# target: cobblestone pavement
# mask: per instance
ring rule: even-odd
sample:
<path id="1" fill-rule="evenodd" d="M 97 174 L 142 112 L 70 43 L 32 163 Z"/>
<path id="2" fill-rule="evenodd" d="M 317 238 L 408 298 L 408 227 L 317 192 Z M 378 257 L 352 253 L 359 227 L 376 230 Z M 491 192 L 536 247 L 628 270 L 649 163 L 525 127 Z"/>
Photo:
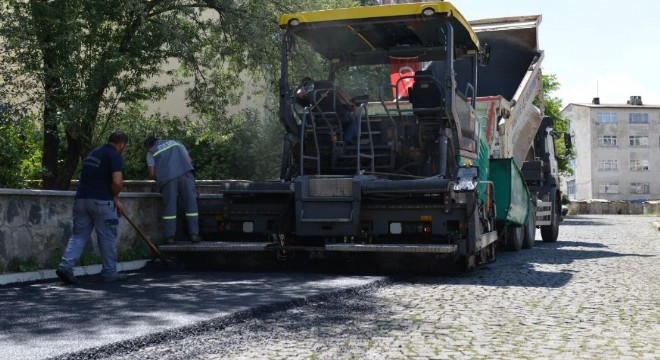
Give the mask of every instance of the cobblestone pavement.
<path id="1" fill-rule="evenodd" d="M 310 301 L 304 304 L 231 324 L 223 328 L 206 331 L 197 330 L 189 336 L 164 341 L 121 356 L 128 359 L 162 358 L 229 359 L 557 359 L 660 359 L 660 235 L 651 225 L 658 217 L 594 216 L 569 217 L 561 227 L 559 242 L 542 243 L 538 231 L 535 249 L 513 253 L 499 252 L 497 261 L 472 273 L 451 277 L 443 276 L 396 280 Z"/>

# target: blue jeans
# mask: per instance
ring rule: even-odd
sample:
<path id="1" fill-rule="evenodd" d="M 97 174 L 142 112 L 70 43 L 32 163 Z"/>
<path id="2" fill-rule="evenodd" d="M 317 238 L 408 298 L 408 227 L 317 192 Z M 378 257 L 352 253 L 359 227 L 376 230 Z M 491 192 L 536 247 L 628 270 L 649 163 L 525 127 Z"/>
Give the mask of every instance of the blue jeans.
<path id="1" fill-rule="evenodd" d="M 71 270 L 80 257 L 91 235 L 92 230 L 96 229 L 97 242 L 102 258 L 102 269 L 101 276 L 105 277 L 115 275 L 117 272 L 116 266 L 117 260 L 117 249 L 116 245 L 118 221 L 117 212 L 114 201 L 110 200 L 80 199 L 74 199 L 73 216 L 73 233 L 68 243 L 59 266 L 61 268 Z"/>

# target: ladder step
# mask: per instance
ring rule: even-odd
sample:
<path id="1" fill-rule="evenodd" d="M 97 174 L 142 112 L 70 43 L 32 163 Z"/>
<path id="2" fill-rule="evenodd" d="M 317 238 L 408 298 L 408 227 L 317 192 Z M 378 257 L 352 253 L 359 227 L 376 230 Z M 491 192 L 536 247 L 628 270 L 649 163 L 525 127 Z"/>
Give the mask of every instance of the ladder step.
<path id="1" fill-rule="evenodd" d="M 382 145 L 373 145 L 374 150 L 388 150 L 392 149 L 392 146 L 384 144 Z M 358 148 L 354 145 L 349 145 L 344 147 L 346 148 L 344 149 L 351 150 L 355 150 Z M 366 144 L 362 144 L 361 142 L 361 149 L 366 150 L 370 149 L 370 147 L 368 143 Z"/>
<path id="2" fill-rule="evenodd" d="M 355 158 L 355 153 L 351 154 L 344 154 L 339 156 L 339 158 L 344 159 L 350 159 Z M 376 158 L 386 158 L 391 156 L 391 154 L 389 153 L 385 154 L 381 153 L 380 154 L 376 153 L 373 156 Z M 363 153 L 362 156 L 364 158 L 371 158 L 372 155 L 367 153 Z"/>

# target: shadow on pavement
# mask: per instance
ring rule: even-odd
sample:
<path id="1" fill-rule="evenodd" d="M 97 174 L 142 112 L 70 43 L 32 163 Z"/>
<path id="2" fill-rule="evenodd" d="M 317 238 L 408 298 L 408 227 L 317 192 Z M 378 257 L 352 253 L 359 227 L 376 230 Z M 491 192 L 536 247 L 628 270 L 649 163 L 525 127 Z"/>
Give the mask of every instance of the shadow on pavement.
<path id="1" fill-rule="evenodd" d="M 533 250 L 523 250 L 516 252 L 497 251 L 497 261 L 485 265 L 474 271 L 454 276 L 442 277 L 423 277 L 415 278 L 415 282 L 439 284 L 470 285 L 480 285 L 502 287 L 512 286 L 521 287 L 534 287 L 557 288 L 564 286 L 573 278 L 573 270 L 562 269 L 556 265 L 566 265 L 582 260 L 621 257 L 650 257 L 654 255 L 620 253 L 604 250 L 609 248 L 604 244 L 575 241 L 560 241 L 553 243 L 547 243 L 540 241 L 536 241 Z"/>
<path id="2" fill-rule="evenodd" d="M 606 249 L 609 247 L 599 243 L 595 243 L 575 241 L 560 241 L 553 243 L 546 243 L 537 241 L 536 246 L 534 250 L 539 252 L 534 262 L 540 264 L 569 264 L 577 260 L 608 258 L 617 257 L 652 257 L 653 255 L 622 253 L 600 249 Z"/>
<path id="3" fill-rule="evenodd" d="M 578 241 L 566 241 L 562 240 L 554 243 L 546 243 L 542 241 L 535 241 L 535 247 L 546 248 L 553 248 L 558 249 L 568 247 L 574 247 L 597 248 L 606 248 L 609 246 L 599 243 L 588 242 Z"/>
<path id="4" fill-rule="evenodd" d="M 194 271 L 175 272 L 171 271 L 150 272 L 143 271 L 129 274 L 129 280 L 113 283 L 98 283 L 94 277 L 82 277 L 80 285 L 66 286 L 57 281 L 43 282 L 2 287 L 0 293 L 0 305 L 3 314 L 0 320 L 0 326 L 3 330 L 0 341 L 0 358 L 16 358 L 20 355 L 25 358 L 37 358 L 60 355 L 72 351 L 77 351 L 143 335 L 180 327 L 250 309 L 278 303 L 284 303 L 314 295 L 367 284 L 379 279 L 371 277 L 341 277 L 316 274 L 278 273 L 233 273 Z"/>
<path id="5" fill-rule="evenodd" d="M 585 226 L 583 225 L 592 226 L 612 226 L 613 224 L 607 222 L 597 217 L 591 217 L 587 218 L 581 217 L 565 217 L 562 222 L 562 226 Z"/>

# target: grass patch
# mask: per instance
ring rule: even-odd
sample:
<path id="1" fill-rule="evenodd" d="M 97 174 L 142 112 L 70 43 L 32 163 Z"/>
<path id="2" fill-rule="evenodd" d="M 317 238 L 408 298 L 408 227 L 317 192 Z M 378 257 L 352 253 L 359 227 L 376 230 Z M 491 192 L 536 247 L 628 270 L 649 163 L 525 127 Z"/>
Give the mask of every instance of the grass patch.
<path id="1" fill-rule="evenodd" d="M 58 248 L 44 261 L 39 261 L 33 256 L 23 259 L 14 258 L 9 260 L 6 264 L 0 260 L 0 273 L 12 273 L 29 272 L 47 269 L 56 269 L 61 261 L 63 250 Z M 151 257 L 149 250 L 143 242 L 140 241 L 131 246 L 119 246 L 117 250 L 117 256 L 118 262 L 124 262 L 147 259 Z M 81 266 L 95 265 L 102 263 L 102 257 L 97 251 L 84 251 L 81 255 L 76 265 Z"/>
<path id="2" fill-rule="evenodd" d="M 28 272 L 40 270 L 34 257 L 30 257 L 26 259 L 21 259 L 13 258 L 8 262 L 7 267 L 7 272 L 14 272 L 12 273 L 21 272 Z"/>
<path id="3" fill-rule="evenodd" d="M 119 246 L 117 250 L 117 256 L 118 262 L 125 262 L 150 258 L 149 252 L 145 245 L 141 242 L 137 242 L 132 246 Z M 98 264 L 102 264 L 102 258 L 100 254 L 96 252 L 83 252 L 78 262 L 78 265 L 82 266 Z"/>
<path id="4" fill-rule="evenodd" d="M 117 251 L 118 253 L 118 261 L 123 262 L 146 259 L 151 257 L 150 253 L 146 245 L 142 242 L 135 242 L 133 246 L 120 246 Z"/>

